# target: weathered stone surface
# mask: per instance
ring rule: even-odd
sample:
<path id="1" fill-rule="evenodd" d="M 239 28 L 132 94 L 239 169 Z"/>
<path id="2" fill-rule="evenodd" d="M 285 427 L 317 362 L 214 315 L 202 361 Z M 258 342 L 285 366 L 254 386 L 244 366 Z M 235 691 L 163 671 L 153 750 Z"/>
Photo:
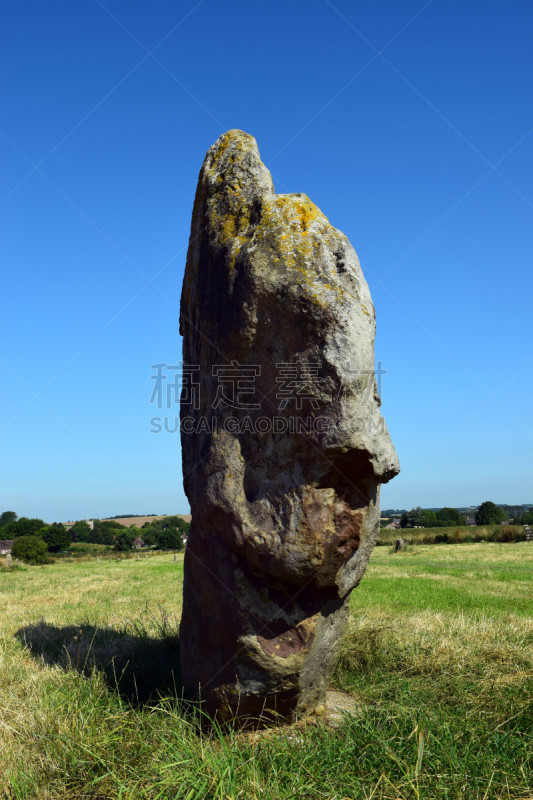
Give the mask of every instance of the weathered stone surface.
<path id="1" fill-rule="evenodd" d="M 180 329 L 183 336 L 183 360 L 200 384 L 200 393 L 183 391 L 181 410 L 184 485 L 193 514 L 186 554 L 181 643 L 183 684 L 188 694 L 202 697 L 209 713 L 256 715 L 271 708 L 286 716 L 320 710 L 347 617 L 349 592 L 360 582 L 377 537 L 379 521 L 379 486 L 399 473 L 397 456 L 380 413 L 374 373 L 375 311 L 353 247 L 304 194 L 275 195 L 270 174 L 261 161 L 254 138 L 240 131 L 228 131 L 209 149 L 199 176 L 181 303 Z M 240 383 L 231 383 L 219 365 L 231 366 Z M 254 382 L 245 372 L 245 367 L 256 366 Z"/>

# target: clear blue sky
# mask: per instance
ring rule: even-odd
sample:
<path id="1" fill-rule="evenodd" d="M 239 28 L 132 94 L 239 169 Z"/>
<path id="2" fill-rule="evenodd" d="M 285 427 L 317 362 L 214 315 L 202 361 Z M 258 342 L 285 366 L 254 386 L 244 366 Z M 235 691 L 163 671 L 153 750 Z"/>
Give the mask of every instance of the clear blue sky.
<path id="1" fill-rule="evenodd" d="M 0 200 L 3 260 L 0 371 L 2 382 L 0 508 L 52 521 L 125 513 L 175 513 L 189 510 L 181 485 L 179 434 L 150 433 L 151 364 L 179 359 L 178 306 L 197 175 L 207 148 L 227 129 L 240 128 L 254 135 L 279 192 L 305 192 L 355 244 L 377 311 L 376 357 L 383 363 L 383 411 L 401 460 L 402 474 L 382 490 L 383 508 L 533 501 L 532 343 L 533 155 L 532 53 L 533 6 L 525 0 L 380 1 L 314 0 L 263 3 L 180 0 L 29 0 L 3 5 L 1 32 L 2 87 Z"/>

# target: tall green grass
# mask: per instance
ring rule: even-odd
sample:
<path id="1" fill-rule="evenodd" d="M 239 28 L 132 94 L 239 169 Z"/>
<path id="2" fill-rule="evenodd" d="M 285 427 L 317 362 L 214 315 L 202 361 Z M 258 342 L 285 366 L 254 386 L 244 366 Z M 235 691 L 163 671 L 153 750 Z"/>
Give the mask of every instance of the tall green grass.
<path id="1" fill-rule="evenodd" d="M 484 526 L 458 526 L 435 528 L 411 528 L 392 530 L 380 528 L 377 545 L 393 545 L 399 537 L 409 544 L 451 544 L 485 542 L 499 542 L 503 543 L 520 542 L 526 540 L 525 526 L 501 525 L 488 525 Z"/>

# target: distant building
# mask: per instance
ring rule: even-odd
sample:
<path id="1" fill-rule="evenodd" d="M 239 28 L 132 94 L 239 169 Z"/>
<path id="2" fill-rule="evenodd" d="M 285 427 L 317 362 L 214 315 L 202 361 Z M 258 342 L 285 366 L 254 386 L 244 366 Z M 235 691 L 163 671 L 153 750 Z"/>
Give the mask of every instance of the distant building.
<path id="1" fill-rule="evenodd" d="M 11 553 L 11 549 L 13 544 L 13 540 L 0 540 L 0 555 L 6 555 Z"/>
<path id="2" fill-rule="evenodd" d="M 475 518 L 471 516 L 467 516 L 466 519 L 466 525 L 471 526 L 476 525 Z"/>

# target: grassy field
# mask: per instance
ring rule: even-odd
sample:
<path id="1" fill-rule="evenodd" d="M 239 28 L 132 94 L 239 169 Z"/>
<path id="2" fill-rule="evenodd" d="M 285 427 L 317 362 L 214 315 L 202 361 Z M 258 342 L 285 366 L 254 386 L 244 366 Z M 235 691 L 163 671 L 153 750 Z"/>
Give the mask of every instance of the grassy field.
<path id="1" fill-rule="evenodd" d="M 172 554 L 119 561 L 86 561 L 0 571 L 0 798 L 167 800 L 174 798 L 237 798 L 357 800 L 361 798 L 419 798 L 485 800 L 492 798 L 533 799 L 533 634 L 532 609 L 533 543 L 415 546 L 394 555 L 387 547 L 376 548 L 362 585 L 352 594 L 350 625 L 333 685 L 357 698 L 358 711 L 335 728 L 319 723 L 275 728 L 261 734 L 204 732 L 173 698 L 179 688 L 177 632 L 181 599 L 182 555 L 175 563 Z"/>

